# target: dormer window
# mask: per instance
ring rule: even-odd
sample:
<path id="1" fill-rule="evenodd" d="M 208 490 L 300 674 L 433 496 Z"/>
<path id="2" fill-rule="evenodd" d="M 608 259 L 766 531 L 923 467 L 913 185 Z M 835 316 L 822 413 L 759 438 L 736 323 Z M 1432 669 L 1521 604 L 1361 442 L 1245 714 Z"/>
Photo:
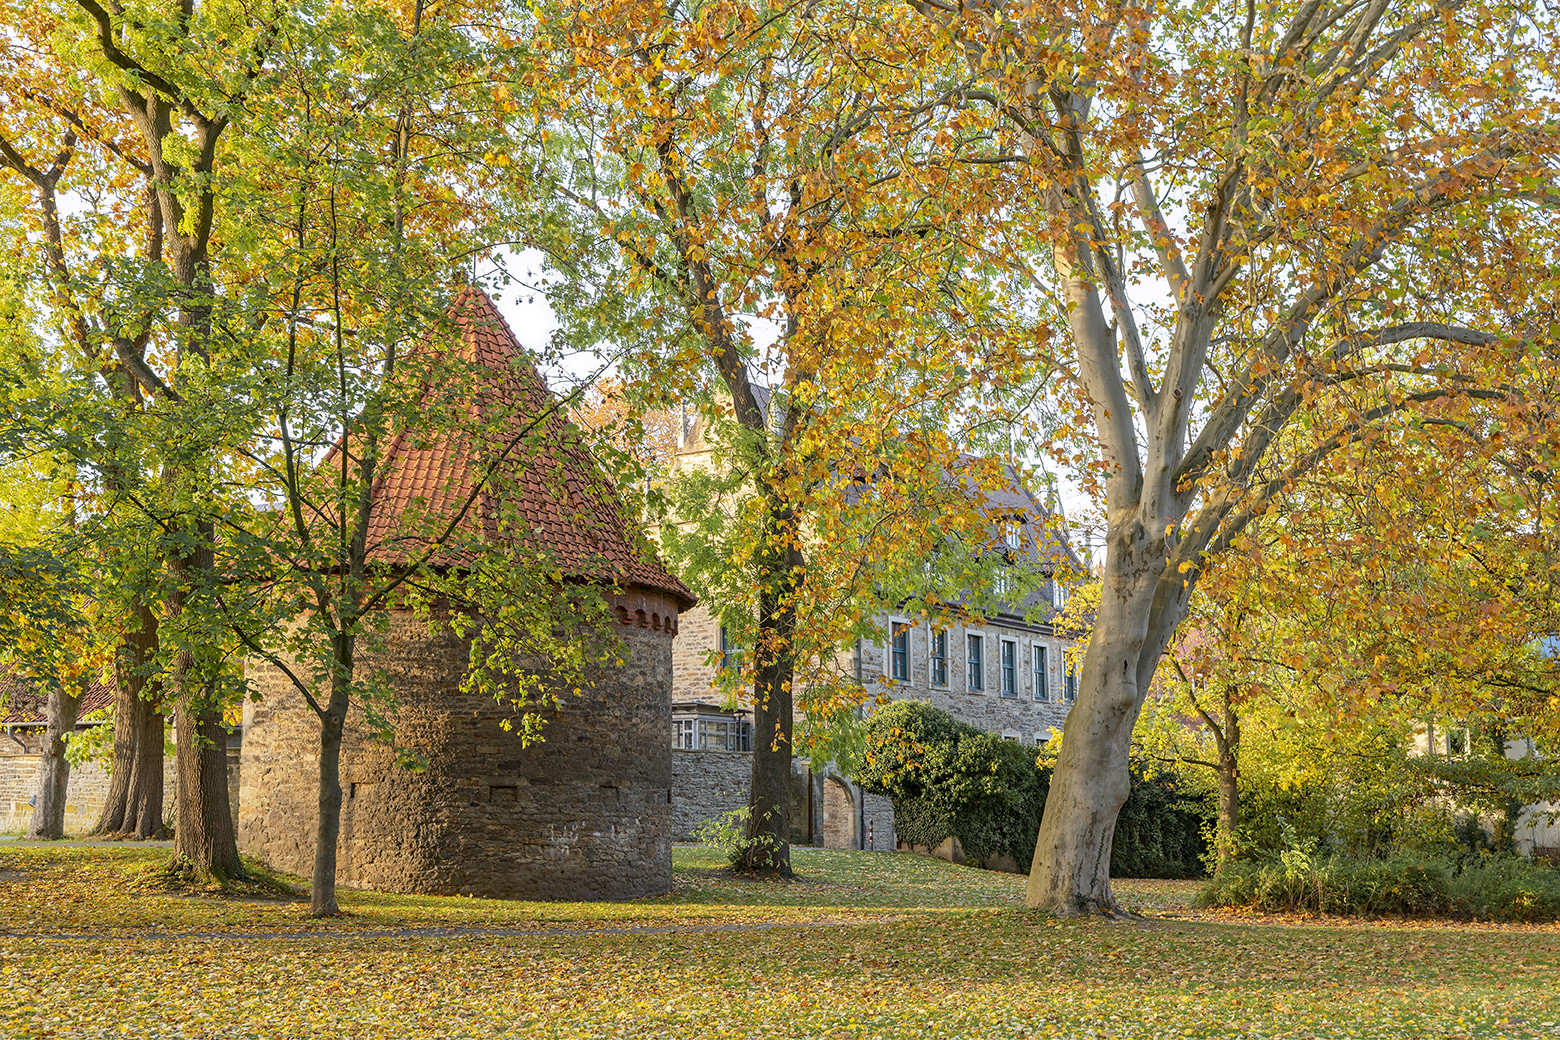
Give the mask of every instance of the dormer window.
<path id="1" fill-rule="evenodd" d="M 751 724 L 743 710 L 728 710 L 709 703 L 674 704 L 672 714 L 673 749 L 685 750 L 751 752 Z"/>

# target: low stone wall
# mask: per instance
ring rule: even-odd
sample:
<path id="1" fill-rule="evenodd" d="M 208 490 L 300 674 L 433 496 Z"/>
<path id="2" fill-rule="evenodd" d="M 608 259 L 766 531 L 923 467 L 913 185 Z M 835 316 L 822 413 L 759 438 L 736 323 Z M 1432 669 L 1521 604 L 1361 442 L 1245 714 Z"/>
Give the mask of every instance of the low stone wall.
<path id="1" fill-rule="evenodd" d="M 33 811 L 31 800 L 37 792 L 37 781 L 40 756 L 36 754 L 0 754 L 0 833 L 25 832 L 31 823 Z M 110 784 L 110 776 L 94 762 L 71 768 L 68 781 L 64 826 L 67 836 L 85 836 L 95 827 L 101 815 Z M 240 785 L 240 756 L 238 748 L 228 748 L 228 785 L 230 805 L 235 821 L 238 817 Z M 177 794 L 175 763 L 172 754 L 164 759 L 164 816 L 170 821 L 173 817 Z"/>
<path id="2" fill-rule="evenodd" d="M 747 805 L 752 775 L 752 754 L 748 752 L 673 749 L 672 754 L 672 819 L 670 831 L 673 841 L 693 841 L 692 832 L 705 822 Z"/>
<path id="3" fill-rule="evenodd" d="M 36 754 L 14 754 L 0 756 L 0 832 L 24 832 L 32 822 L 33 810 L 30 800 L 36 795 L 40 756 Z M 96 765 L 90 763 L 71 769 L 68 782 L 64 822 L 65 832 L 69 835 L 82 835 L 91 831 L 100 817 L 109 784 L 109 776 Z"/>

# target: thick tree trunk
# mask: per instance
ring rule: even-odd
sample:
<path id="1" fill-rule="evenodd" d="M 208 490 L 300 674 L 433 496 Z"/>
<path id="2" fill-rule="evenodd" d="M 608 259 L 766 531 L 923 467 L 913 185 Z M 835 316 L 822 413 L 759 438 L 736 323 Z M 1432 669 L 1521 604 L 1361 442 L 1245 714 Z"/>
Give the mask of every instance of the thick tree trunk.
<path id="1" fill-rule="evenodd" d="M 754 709 L 754 747 L 746 846 L 736 866 L 738 870 L 791 877 L 789 816 L 793 734 L 796 609 L 794 585 L 803 565 L 795 534 L 796 517 L 791 509 L 770 502 L 769 544 L 791 547 L 762 554 L 757 641 L 758 663 Z"/>
<path id="2" fill-rule="evenodd" d="M 354 637 L 337 633 L 334 639 L 334 672 L 329 702 L 320 718 L 320 752 L 318 776 L 318 815 L 311 897 L 311 914 L 316 917 L 339 916 L 340 911 L 336 896 L 337 857 L 343 796 L 340 781 L 340 752 L 354 666 Z"/>
<path id="3" fill-rule="evenodd" d="M 72 693 L 57 685 L 49 693 L 46 703 L 46 726 L 38 774 L 38 790 L 32 819 L 26 837 L 41 840 L 58 840 L 64 838 L 64 820 L 69 772 L 69 763 L 65 756 L 66 740 L 73 731 L 78 718 L 81 695 L 79 691 Z"/>
<path id="4" fill-rule="evenodd" d="M 164 776 L 165 770 L 165 746 L 166 723 L 160 703 L 142 699 L 138 704 L 141 715 L 138 741 L 130 775 L 129 788 L 125 801 L 125 816 L 119 833 L 124 837 L 142 840 L 166 837 Z"/>
<path id="5" fill-rule="evenodd" d="M 1109 533 L 1101 602 L 1082 666 L 1077 700 L 1065 723 L 1062 745 L 1046 801 L 1025 898 L 1026 905 L 1061 914 L 1120 914 L 1110 883 L 1110 860 L 1117 817 L 1130 792 L 1129 751 L 1131 735 L 1163 650 L 1186 608 L 1187 591 L 1167 597 L 1160 578 L 1165 566 L 1165 543 L 1132 522 Z"/>
<path id="6" fill-rule="evenodd" d="M 1062 745 L 1046 801 L 1025 897 L 1026 905 L 1066 914 L 1119 912 L 1110 884 L 1110 863 L 1116 819 L 1130 792 L 1128 746 L 1137 711 L 1132 708 L 1137 694 L 1127 677 L 1103 674 L 1106 662 L 1122 656 L 1092 642 L 1083 666 L 1077 701 L 1065 724 Z"/>
<path id="7" fill-rule="evenodd" d="M 140 619 L 139 629 L 127 635 L 121 647 L 116 674 L 113 762 L 109 791 L 94 834 L 140 839 L 159 837 L 163 832 L 163 801 L 164 723 L 160 706 L 160 686 L 149 682 L 144 669 L 157 651 L 157 620 L 147 606 L 136 599 L 132 612 Z"/>
<path id="8" fill-rule="evenodd" d="M 139 697 L 130 692 L 121 678 L 116 690 L 113 724 L 114 739 L 109 791 L 106 795 L 103 810 L 93 831 L 94 835 L 116 835 L 124 831 L 131 788 L 131 779 L 137 750 L 143 740 L 141 726 L 143 722 Z"/>
<path id="9" fill-rule="evenodd" d="M 184 861 L 197 877 L 213 877 L 220 880 L 245 874 L 238 855 L 230 805 L 228 797 L 226 735 L 221 706 L 199 700 L 192 704 L 179 704 L 176 714 L 177 815 L 174 854 L 177 861 Z"/>
<path id="10" fill-rule="evenodd" d="M 180 650 L 175 656 L 171 685 L 178 699 L 175 716 L 177 791 L 174 857 L 197 877 L 213 877 L 219 880 L 245 875 L 237 850 L 228 790 L 226 738 L 222 704 L 215 699 L 211 680 L 201 675 L 191 650 Z M 179 585 L 168 602 L 176 617 L 186 609 L 190 585 L 209 580 L 214 568 L 212 544 L 214 531 L 211 521 L 198 521 L 194 528 L 195 548 L 180 548 L 168 561 Z"/>
<path id="11" fill-rule="evenodd" d="M 789 655 L 759 670 L 754 708 L 754 743 L 746 846 L 736 868 L 746 871 L 790 876 L 790 779 L 792 759 L 793 697 L 791 689 L 792 670 Z"/>

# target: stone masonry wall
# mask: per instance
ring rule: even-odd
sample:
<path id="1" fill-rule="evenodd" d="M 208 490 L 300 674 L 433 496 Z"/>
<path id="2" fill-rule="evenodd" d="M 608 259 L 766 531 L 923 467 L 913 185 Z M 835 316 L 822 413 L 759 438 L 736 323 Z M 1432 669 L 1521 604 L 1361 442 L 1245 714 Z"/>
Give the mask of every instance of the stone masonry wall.
<path id="1" fill-rule="evenodd" d="M 36 754 L 0 754 L 0 833 L 25 832 L 32 822 L 33 809 L 30 800 L 38 791 L 37 780 L 40 756 Z M 95 827 L 101 815 L 110 780 L 109 775 L 96 764 L 88 762 L 71 768 L 68 780 L 64 824 L 66 835 L 84 836 Z M 172 818 L 176 788 L 173 756 L 167 756 L 164 767 L 165 817 Z M 237 756 L 230 756 L 229 777 L 230 798 L 236 798 L 238 786 L 236 780 Z"/>
<path id="2" fill-rule="evenodd" d="M 679 616 L 678 628 L 673 647 L 673 685 L 672 698 L 674 702 L 697 701 L 716 702 L 719 696 L 713 687 L 717 668 L 708 663 L 708 653 L 720 649 L 719 622 L 704 606 L 696 606 Z"/>
<path id="3" fill-rule="evenodd" d="M 673 605 L 665 625 L 619 627 L 629 649 L 623 667 L 600 670 L 580 697 L 567 696 L 561 709 L 545 712 L 544 741 L 526 747 L 500 724 L 510 713 L 490 697 L 460 692 L 469 644 L 447 633 L 433 636 L 410 614 L 395 614 L 380 650 L 360 654 L 360 668 L 385 670 L 400 702 L 387 715 L 399 746 L 427 763 L 419 773 L 398 764 L 392 749 L 370 738 L 359 712 L 350 719 L 341 757 L 343 803 L 337 873 L 342 886 L 404 892 L 537 899 L 626 899 L 670 890 L 670 753 L 671 639 L 676 613 Z M 253 659 L 247 666 L 263 700 L 246 706 L 243 787 L 238 827 L 240 848 L 283 870 L 307 876 L 311 869 L 317 814 L 318 724 L 278 671 Z M 659 600 L 644 616 L 660 620 L 670 604 Z"/>
<path id="4" fill-rule="evenodd" d="M 862 838 L 864 848 L 871 850 L 890 851 L 897 849 L 897 836 L 895 831 L 892 801 L 888 797 L 861 792 L 863 805 L 863 817 Z"/>
<path id="5" fill-rule="evenodd" d="M 40 756 L 36 754 L 13 754 L 0 756 L 0 832 L 23 832 L 31 825 L 33 810 L 30 800 L 36 795 Z M 71 769 L 68 780 L 64 824 L 66 835 L 85 835 L 95 826 L 101 814 L 109 783 L 109 776 L 95 764 L 87 763 Z"/>
<path id="6" fill-rule="evenodd" d="M 705 822 L 747 805 L 752 773 L 752 754 L 743 752 L 673 749 L 672 754 L 672 803 L 671 836 L 673 841 L 693 841 L 692 832 Z"/>
<path id="7" fill-rule="evenodd" d="M 1061 729 L 1072 705 L 1063 701 L 1065 675 L 1062 650 L 1074 641 L 1056 636 L 1048 625 L 1031 627 L 993 621 L 981 626 L 953 625 L 948 630 L 947 685 L 931 685 L 929 652 L 931 628 L 926 621 L 910 620 L 910 681 L 887 682 L 882 679 L 892 673 L 886 647 L 863 644 L 862 673 L 870 692 L 882 691 L 894 700 L 913 699 L 925 701 L 982 730 L 1033 745 L 1048 736 L 1050 728 Z M 1017 644 L 1017 684 L 1014 698 L 1001 695 L 1001 643 L 1006 639 Z M 967 669 L 967 638 L 971 634 L 982 636 L 984 681 L 980 690 L 969 688 Z M 1032 668 L 1036 644 L 1047 647 L 1049 677 L 1044 699 L 1037 699 Z"/>

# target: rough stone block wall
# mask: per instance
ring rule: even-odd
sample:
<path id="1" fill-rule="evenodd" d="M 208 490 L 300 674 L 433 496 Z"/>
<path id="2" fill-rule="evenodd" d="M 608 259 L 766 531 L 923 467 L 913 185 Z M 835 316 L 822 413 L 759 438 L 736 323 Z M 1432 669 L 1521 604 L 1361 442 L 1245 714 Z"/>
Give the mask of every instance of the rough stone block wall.
<path id="1" fill-rule="evenodd" d="M 894 818 L 892 802 L 888 797 L 866 793 L 862 794 L 863 827 L 862 831 L 864 848 L 871 850 L 895 850 L 897 846 L 897 837 L 894 826 Z"/>
<path id="2" fill-rule="evenodd" d="M 720 646 L 719 623 L 704 606 L 696 606 L 679 616 L 677 633 L 673 643 L 673 683 L 672 698 L 673 702 L 696 701 L 713 702 L 718 696 L 713 686 L 717 669 L 708 663 L 707 655 L 712 651 L 718 651 Z"/>
<path id="3" fill-rule="evenodd" d="M 823 780 L 822 825 L 823 847 L 833 849 L 852 849 L 856 847 L 854 793 L 846 782 L 834 776 Z"/>
<path id="4" fill-rule="evenodd" d="M 31 823 L 33 810 L 28 801 L 37 793 L 39 758 L 37 754 L 0 754 L 0 833 L 25 832 Z M 88 834 L 99 821 L 109 786 L 110 776 L 95 763 L 86 763 L 69 770 L 64 825 L 66 834 L 77 836 Z M 165 762 L 165 815 L 172 818 L 175 778 L 171 755 Z M 233 768 L 230 763 L 230 796 L 236 794 L 237 785 L 231 782 Z"/>
<path id="5" fill-rule="evenodd" d="M 748 804 L 752 772 L 752 753 L 678 749 L 671 752 L 672 778 L 672 807 L 671 834 L 674 841 L 692 841 L 694 830 L 704 823 Z"/>
<path id="6" fill-rule="evenodd" d="M 669 824 L 672 777 L 670 739 L 671 629 L 619 627 L 628 651 L 623 667 L 599 670 L 580 696 L 566 696 L 562 708 L 544 712 L 543 741 L 526 747 L 500 724 L 511 713 L 489 697 L 459 691 L 470 645 L 447 633 L 434 636 L 410 614 L 396 614 L 379 648 L 359 655 L 364 674 L 383 668 L 399 701 L 383 710 L 401 750 L 419 757 L 427 768 L 412 772 L 368 732 L 359 709 L 350 717 L 341 757 L 343 803 L 337 877 L 341 886 L 403 892 L 536 899 L 624 899 L 670 891 L 671 876 Z M 311 872 L 317 815 L 318 723 L 278 670 L 252 659 L 247 666 L 263 700 L 246 706 L 239 847 L 277 868 L 305 876 Z"/>

